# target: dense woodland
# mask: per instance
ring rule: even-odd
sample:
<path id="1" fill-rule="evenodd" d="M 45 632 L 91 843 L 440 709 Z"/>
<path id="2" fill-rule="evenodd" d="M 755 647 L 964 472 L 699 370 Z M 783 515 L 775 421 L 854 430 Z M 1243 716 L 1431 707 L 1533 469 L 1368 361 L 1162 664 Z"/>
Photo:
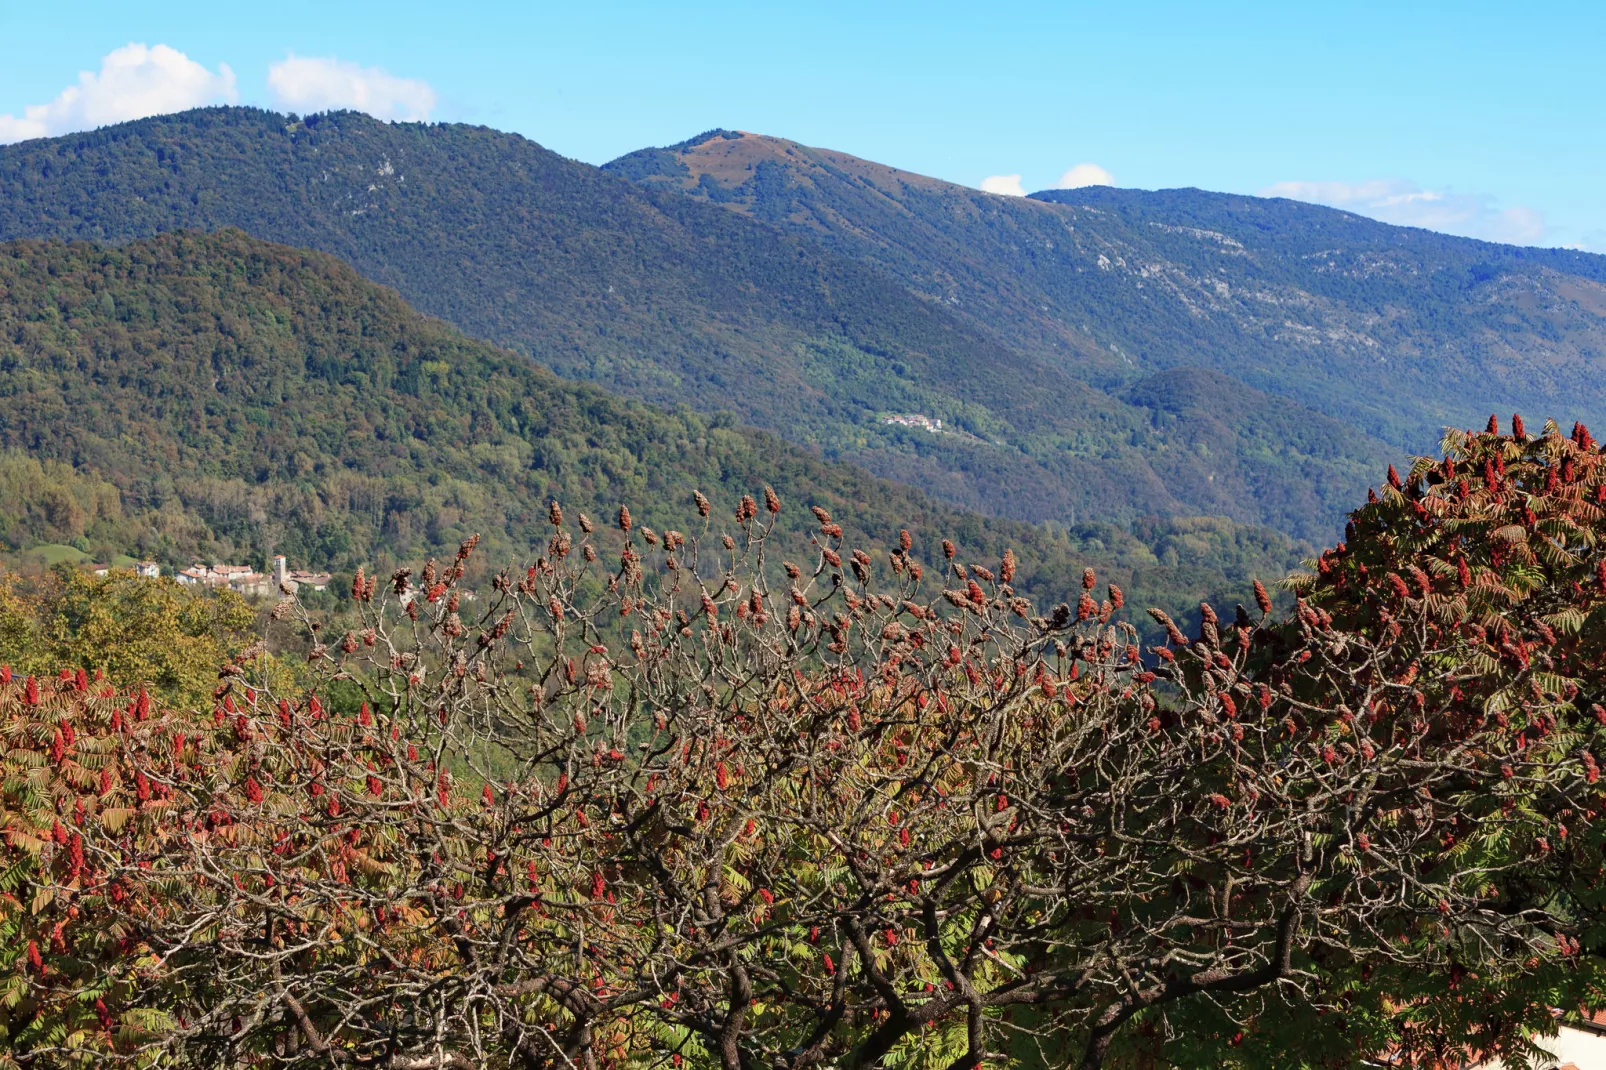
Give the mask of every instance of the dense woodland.
<path id="1" fill-rule="evenodd" d="M 1125 400 L 1086 380 L 1106 378 L 1109 352 L 1093 364 L 1052 349 L 1007 344 L 987 325 L 882 270 L 826 250 L 818 242 L 671 192 L 643 189 L 622 178 L 557 156 L 517 136 L 460 125 L 385 124 L 351 112 L 294 119 L 251 109 L 205 109 L 0 149 L 0 236 L 125 240 L 179 228 L 239 227 L 258 237 L 326 251 L 467 332 L 523 353 L 565 376 L 591 380 L 627 397 L 709 413 L 720 411 L 964 507 L 1030 521 L 1126 520 L 1147 515 L 1220 515 L 1318 541 L 1342 525 L 1342 512 L 1396 452 L 1298 405 L 1254 393 L 1223 377 L 1152 382 Z M 940 419 L 963 434 L 935 435 L 886 426 L 884 416 L 909 411 Z"/>
<path id="2" fill-rule="evenodd" d="M 794 499 L 829 508 L 854 530 L 884 546 L 905 526 L 925 545 L 938 530 L 958 539 L 966 553 L 995 555 L 1012 543 L 1035 590 L 1069 590 L 1077 560 L 1092 560 L 1140 595 L 1179 611 L 1208 595 L 1242 602 L 1251 574 L 1280 574 L 1299 560 L 1300 549 L 1274 533 L 1210 518 L 1033 527 L 968 514 L 719 417 L 667 412 L 563 381 L 523 357 L 465 337 L 330 258 L 222 231 L 215 235 L 171 235 L 118 247 L 17 241 L 0 248 L 0 443 L 0 476 L 13 491 L 0 504 L 10 548 L 81 537 L 90 548 L 187 564 L 196 557 L 259 565 L 276 551 L 304 565 L 349 572 L 442 551 L 477 533 L 491 552 L 511 558 L 534 544 L 551 496 L 603 516 L 625 501 L 644 502 L 643 523 L 667 526 L 700 489 L 727 511 L 767 482 Z"/>
<path id="3" fill-rule="evenodd" d="M 121 547 L 134 541 L 132 530 L 126 526 L 120 490 L 113 484 L 84 469 L 60 460 L 41 460 L 22 449 L 0 450 L 0 532 L 0 544 L 12 552 L 39 544 L 70 544 L 86 552 L 93 547 Z"/>

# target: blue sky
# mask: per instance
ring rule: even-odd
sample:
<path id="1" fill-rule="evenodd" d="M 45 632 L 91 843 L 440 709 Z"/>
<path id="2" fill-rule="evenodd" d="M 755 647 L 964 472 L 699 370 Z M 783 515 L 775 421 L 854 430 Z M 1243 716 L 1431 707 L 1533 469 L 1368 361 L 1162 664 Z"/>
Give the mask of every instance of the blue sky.
<path id="1" fill-rule="evenodd" d="M 673 142 L 715 125 L 776 134 L 995 191 L 1034 190 L 1066 181 L 1280 193 L 1331 203 L 1393 221 L 1526 244 L 1606 246 L 1606 3 L 1361 3 L 891 3 L 733 4 L 458 2 L 97 3 L 0 1 L 0 140 L 54 133 L 204 101 L 231 100 L 301 111 L 355 104 L 388 117 L 467 121 L 517 131 L 567 155 L 598 164 L 640 146 Z"/>

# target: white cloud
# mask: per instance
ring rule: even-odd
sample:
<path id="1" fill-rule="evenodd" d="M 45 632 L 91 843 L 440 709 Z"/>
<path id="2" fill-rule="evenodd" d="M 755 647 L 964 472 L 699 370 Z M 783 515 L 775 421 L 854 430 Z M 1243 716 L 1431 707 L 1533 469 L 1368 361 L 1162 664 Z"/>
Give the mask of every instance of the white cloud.
<path id="1" fill-rule="evenodd" d="M 268 84 L 278 107 L 286 110 L 307 113 L 339 109 L 354 109 L 388 121 L 425 121 L 436 105 L 438 96 L 427 82 L 392 75 L 377 67 L 365 67 L 333 57 L 300 57 L 290 54 L 285 60 L 269 65 Z"/>
<path id="2" fill-rule="evenodd" d="M 54 135 L 217 103 L 234 103 L 238 98 L 235 75 L 227 65 L 220 63 L 215 73 L 164 43 L 151 47 L 133 42 L 103 56 L 99 72 L 81 71 L 76 84 L 68 86 L 49 103 L 27 106 L 21 116 L 0 114 L 0 143 Z"/>
<path id="3" fill-rule="evenodd" d="M 1332 181 L 1294 181 L 1277 183 L 1260 191 L 1261 196 L 1283 197 L 1340 208 L 1393 224 L 1417 227 L 1487 240 L 1515 244 L 1536 244 L 1545 237 L 1548 227 L 1541 213 L 1526 207 L 1495 208 L 1488 196 L 1422 189 L 1414 184 L 1397 180 L 1373 180 L 1359 183 Z"/>
<path id="4" fill-rule="evenodd" d="M 1114 185 L 1114 179 L 1110 172 L 1097 164 L 1083 162 L 1075 165 L 1062 174 L 1054 188 L 1067 189 L 1104 185 L 1109 186 Z M 991 175 L 980 182 L 980 189 L 989 193 L 1008 196 L 1023 197 L 1027 195 L 1021 174 Z"/>
<path id="5" fill-rule="evenodd" d="M 1092 186 L 1111 186 L 1115 185 L 1113 175 L 1101 166 L 1088 162 L 1083 162 L 1075 165 L 1061 175 L 1055 188 L 1070 189 Z"/>
<path id="6" fill-rule="evenodd" d="M 1021 174 L 990 176 L 982 180 L 980 187 L 982 191 L 994 194 L 1018 197 L 1026 197 L 1026 191 L 1023 186 Z"/>

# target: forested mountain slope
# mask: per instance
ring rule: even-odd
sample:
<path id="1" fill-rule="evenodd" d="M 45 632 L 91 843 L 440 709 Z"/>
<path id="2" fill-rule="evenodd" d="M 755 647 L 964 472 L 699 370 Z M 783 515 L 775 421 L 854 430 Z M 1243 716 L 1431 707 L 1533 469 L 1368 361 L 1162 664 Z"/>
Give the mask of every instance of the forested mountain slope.
<path id="1" fill-rule="evenodd" d="M 741 419 L 972 509 L 1022 519 L 1064 522 L 1199 513 L 1276 526 L 1297 536 L 1324 540 L 1396 452 L 1296 405 L 1241 390 L 1233 382 L 1161 370 L 1128 398 L 1114 398 L 1049 349 L 1005 343 L 981 320 L 914 293 L 885 270 L 829 252 L 813 239 L 559 157 L 520 137 L 461 125 L 387 124 L 350 112 L 294 120 L 251 108 L 207 109 L 0 149 L 0 237 L 59 237 L 122 241 L 176 228 L 240 227 L 259 237 L 331 252 L 427 311 L 569 375 L 654 403 L 736 412 Z M 943 421 L 943 434 L 886 422 L 906 413 Z M 1203 405 L 1210 420 L 1178 419 Z"/>
<path id="2" fill-rule="evenodd" d="M 662 410 L 561 379 L 522 356 L 466 337 L 327 255 L 275 245 L 227 229 L 210 235 L 176 233 L 119 245 L 24 241 L 0 244 L 0 450 L 26 451 L 34 463 L 0 452 L 0 476 L 10 493 L 0 505 L 0 533 L 13 540 L 91 535 L 105 546 L 186 564 L 190 554 L 258 563 L 274 551 L 311 566 L 347 569 L 448 551 L 471 532 L 484 534 L 490 563 L 522 559 L 545 542 L 548 499 L 607 521 L 626 503 L 641 524 L 686 529 L 700 487 L 726 518 L 741 496 L 771 484 L 783 495 L 788 552 L 802 552 L 809 504 L 831 509 L 857 545 L 886 547 L 907 527 L 930 558 L 942 536 L 954 536 L 967 560 L 992 559 L 1013 545 L 1037 588 L 1063 597 L 1086 564 L 1097 565 L 1141 597 L 1180 607 L 1206 594 L 1242 600 L 1248 575 L 1280 576 L 1300 553 L 1275 533 L 1216 520 L 1042 528 L 966 513 L 722 418 Z"/>
<path id="3" fill-rule="evenodd" d="M 1096 188 L 1042 192 L 1025 199 L 998 196 L 778 138 L 716 130 L 670 148 L 642 150 L 605 166 L 650 188 L 674 189 L 812 238 L 881 270 L 1026 351 L 1053 356 L 1070 373 L 1118 392 L 1131 379 L 1198 364 L 1328 414 L 1403 449 L 1424 452 L 1436 443 L 1441 426 L 1480 424 L 1492 409 L 1598 420 L 1606 418 L 1606 395 L 1593 388 L 1606 364 L 1606 257 L 1569 251 L 1509 247 L 1385 224 L 1306 203 L 1184 190 L 1145 191 Z"/>

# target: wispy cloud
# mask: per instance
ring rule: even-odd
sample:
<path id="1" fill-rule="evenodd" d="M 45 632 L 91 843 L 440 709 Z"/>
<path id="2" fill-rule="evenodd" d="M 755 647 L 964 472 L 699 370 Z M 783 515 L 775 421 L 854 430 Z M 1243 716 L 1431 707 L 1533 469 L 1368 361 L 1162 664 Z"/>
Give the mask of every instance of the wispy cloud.
<path id="1" fill-rule="evenodd" d="M 1489 196 L 1427 189 L 1399 180 L 1373 180 L 1357 183 L 1337 181 L 1293 181 L 1277 183 L 1259 191 L 1262 196 L 1289 198 L 1343 209 L 1393 224 L 1417 227 L 1486 240 L 1515 244 L 1535 244 L 1543 240 L 1548 229 L 1542 214 L 1524 206 L 1497 208 Z"/>
<path id="2" fill-rule="evenodd" d="M 1114 185 L 1114 176 L 1103 167 L 1090 162 L 1082 162 L 1074 165 L 1060 175 L 1053 188 L 1064 189 Z M 980 188 L 985 192 L 1007 196 L 1024 197 L 1028 192 L 1022 183 L 1023 175 L 1016 173 L 989 176 L 981 181 Z"/>
<path id="3" fill-rule="evenodd" d="M 984 178 L 980 184 L 980 189 L 985 192 L 1006 196 L 1025 197 L 1027 193 L 1022 184 L 1022 174 L 995 175 Z"/>
<path id="4" fill-rule="evenodd" d="M 1070 189 L 1094 186 L 1111 186 L 1115 185 L 1113 175 L 1106 169 L 1094 163 L 1084 162 L 1074 165 L 1062 174 L 1056 184 L 1055 189 Z"/>
<path id="5" fill-rule="evenodd" d="M 299 57 L 292 54 L 282 61 L 269 65 L 268 84 L 277 106 L 283 109 L 305 113 L 337 109 L 355 109 L 388 121 L 424 121 L 437 104 L 436 91 L 425 81 L 392 75 L 378 67 L 365 67 L 333 57 Z"/>
<path id="6" fill-rule="evenodd" d="M 238 98 L 235 74 L 222 62 L 215 73 L 170 46 L 130 43 L 105 55 L 98 72 L 80 71 L 77 83 L 64 88 L 51 102 L 26 107 L 21 115 L 0 114 L 0 143 L 50 136 L 217 103 L 234 103 Z"/>

